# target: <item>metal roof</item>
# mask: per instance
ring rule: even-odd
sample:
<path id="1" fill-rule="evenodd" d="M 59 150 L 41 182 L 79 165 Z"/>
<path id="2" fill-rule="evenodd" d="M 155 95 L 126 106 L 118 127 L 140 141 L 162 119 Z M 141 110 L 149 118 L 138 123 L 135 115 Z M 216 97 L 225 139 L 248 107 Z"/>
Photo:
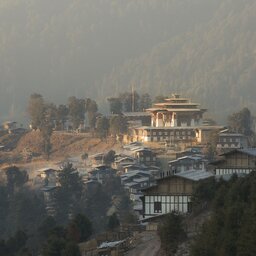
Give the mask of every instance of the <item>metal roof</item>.
<path id="1" fill-rule="evenodd" d="M 233 153 L 238 152 L 253 156 L 256 156 L 256 148 L 248 148 L 246 149 L 235 149 L 222 154 L 219 156 L 223 156 L 228 155 Z"/>
<path id="2" fill-rule="evenodd" d="M 214 176 L 214 174 L 210 172 L 202 170 L 191 170 L 189 171 L 185 171 L 180 173 L 174 174 L 174 176 L 178 176 L 181 177 L 195 181 L 199 181 L 200 180 L 209 178 Z"/>
<path id="3" fill-rule="evenodd" d="M 124 177 L 130 177 L 134 176 L 138 174 L 147 175 L 145 176 L 150 176 L 150 173 L 148 171 L 144 171 L 136 170 L 135 171 L 131 171 L 126 173 L 122 175 L 121 174 L 121 179 Z"/>
<path id="4" fill-rule="evenodd" d="M 98 247 L 99 249 L 108 248 L 112 248 L 118 246 L 118 245 L 123 243 L 124 242 L 126 241 L 124 240 L 119 240 L 121 241 L 108 242 L 104 242 Z"/>
<path id="5" fill-rule="evenodd" d="M 181 157 L 174 160 L 167 162 L 169 163 L 173 163 L 188 159 L 190 160 L 199 161 L 207 161 L 202 158 L 204 157 L 196 156 L 183 156 L 185 157 Z"/>
<path id="6" fill-rule="evenodd" d="M 256 148 L 249 148 L 245 149 L 241 149 L 237 150 L 239 151 L 246 154 L 253 156 L 256 156 Z"/>
<path id="7" fill-rule="evenodd" d="M 127 182 L 129 183 L 125 183 L 124 186 L 126 187 L 139 186 L 141 185 L 137 182 Z"/>
<path id="8" fill-rule="evenodd" d="M 149 181 L 149 177 L 143 177 L 139 178 L 134 178 L 134 180 L 132 181 L 139 183 L 147 181 Z"/>
<path id="9" fill-rule="evenodd" d="M 115 160 L 115 163 L 119 163 L 126 160 L 131 160 L 136 162 L 136 159 L 132 157 L 128 156 L 124 157 L 123 157 L 119 159 Z"/>

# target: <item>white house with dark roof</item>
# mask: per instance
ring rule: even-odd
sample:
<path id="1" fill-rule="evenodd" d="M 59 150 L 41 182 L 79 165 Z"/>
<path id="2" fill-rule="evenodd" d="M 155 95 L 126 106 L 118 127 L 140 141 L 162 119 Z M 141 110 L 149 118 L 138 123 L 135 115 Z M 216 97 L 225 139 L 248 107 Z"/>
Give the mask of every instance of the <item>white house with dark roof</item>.
<path id="1" fill-rule="evenodd" d="M 191 211 L 192 207 L 191 202 L 191 198 L 193 191 L 193 187 L 198 181 L 214 177 L 213 173 L 201 170 L 197 171 L 189 171 L 180 173 L 157 180 L 157 185 L 147 188 L 142 190 L 143 195 L 142 199 L 143 205 L 143 217 L 145 218 L 152 217 L 169 213 L 173 211 L 183 213 L 187 213 Z"/>
<path id="2" fill-rule="evenodd" d="M 178 173 L 180 173 L 194 170 L 206 170 L 206 166 L 207 162 L 202 156 L 198 155 L 193 155 L 195 156 L 186 156 L 178 158 L 174 160 L 168 162 L 169 168 L 167 171 L 162 170 L 161 175 L 162 178 L 168 176 Z"/>

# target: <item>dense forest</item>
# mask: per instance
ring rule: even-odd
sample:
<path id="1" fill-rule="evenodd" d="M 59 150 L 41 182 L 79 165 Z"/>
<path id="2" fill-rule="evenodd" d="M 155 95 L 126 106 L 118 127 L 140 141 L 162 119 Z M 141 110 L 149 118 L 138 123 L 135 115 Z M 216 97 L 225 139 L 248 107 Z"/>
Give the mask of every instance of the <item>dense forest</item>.
<path id="1" fill-rule="evenodd" d="M 191 256 L 237 256 L 253 256 L 256 252 L 256 223 L 255 219 L 256 215 L 256 202 L 255 193 L 256 175 L 254 171 L 251 174 L 243 178 L 239 178 L 235 176 L 229 181 L 221 180 L 219 183 L 213 180 L 209 182 L 200 185 L 195 192 L 194 197 L 194 201 L 207 202 L 212 206 L 212 218 L 204 224 L 200 233 L 196 238 L 194 243 L 191 248 Z"/>
<path id="2" fill-rule="evenodd" d="M 0 68 L 1 119 L 14 118 L 24 120 L 27 99 L 31 93 L 35 92 L 45 95 L 49 101 L 60 101 L 70 96 L 82 96 L 95 98 L 102 109 L 107 103 L 107 96 L 117 96 L 119 92 L 129 90 L 132 83 L 138 92 L 150 92 L 152 97 L 161 94 L 173 92 L 186 92 L 186 96 L 192 96 L 201 102 L 215 114 L 223 113 L 227 115 L 234 106 L 240 108 L 246 105 L 254 112 L 253 94 L 255 77 L 255 32 L 254 28 L 256 3 L 250 0 L 241 1 L 237 0 L 198 0 L 194 1 L 182 0 L 163 1 L 151 0 L 142 0 L 120 1 L 110 0 L 66 1 L 56 2 L 48 1 L 11 0 L 0 2 Z M 219 110 L 225 108 L 225 113 Z"/>
<path id="3" fill-rule="evenodd" d="M 78 252 L 77 243 L 85 241 L 93 235 L 106 230 L 112 230 L 119 224 L 119 220 L 125 223 L 135 219 L 130 213 L 130 204 L 129 199 L 121 185 L 120 178 L 114 176 L 106 179 L 102 184 L 98 183 L 94 188 L 89 190 L 83 183 L 77 171 L 70 163 L 66 163 L 59 174 L 58 178 L 60 185 L 51 194 L 52 201 L 54 212 L 54 217 L 49 216 L 48 208 L 45 197 L 45 193 L 40 190 L 32 189 L 31 179 L 30 181 L 26 171 L 22 170 L 15 166 L 8 167 L 5 172 L 1 177 L 0 190 L 0 256 L 26 256 L 37 255 L 40 251 L 42 256 L 60 255 L 73 256 L 73 255 L 80 256 L 79 252 L 70 254 L 70 250 Z M 47 178 L 44 183 L 47 184 Z"/>
<path id="4" fill-rule="evenodd" d="M 172 91 L 183 93 L 197 99 L 201 102 L 214 113 L 223 120 L 224 114 L 228 114 L 232 109 L 246 106 L 255 111 L 256 107 L 254 100 L 256 73 L 256 51 L 255 47 L 256 39 L 254 24 L 256 24 L 256 5 L 255 1 L 228 1 L 223 1 L 209 21 L 202 23 L 194 29 L 165 41 L 159 44 L 145 54 L 137 58 L 131 59 L 127 61 L 120 67 L 115 69 L 104 81 L 104 87 L 113 86 L 117 84 L 121 87 L 133 83 L 137 85 L 138 89 L 149 91 L 158 94 L 168 93 Z"/>
<path id="5" fill-rule="evenodd" d="M 255 171 L 246 176 L 239 176 L 235 175 L 229 180 L 221 179 L 216 181 L 215 177 L 206 180 L 200 181 L 194 189 L 192 198 L 193 204 L 193 210 L 190 216 L 180 215 L 174 212 L 165 216 L 161 223 L 158 231 L 161 241 L 162 252 L 166 255 L 184 255 L 177 252 L 184 246 L 183 241 L 190 241 L 186 245 L 190 256 L 254 256 L 256 253 L 256 201 L 255 193 L 256 177 Z M 191 236 L 191 233 L 186 233 L 188 220 L 197 216 L 201 216 L 205 215 L 203 225 L 197 226 L 196 231 L 191 227 L 195 235 Z"/>

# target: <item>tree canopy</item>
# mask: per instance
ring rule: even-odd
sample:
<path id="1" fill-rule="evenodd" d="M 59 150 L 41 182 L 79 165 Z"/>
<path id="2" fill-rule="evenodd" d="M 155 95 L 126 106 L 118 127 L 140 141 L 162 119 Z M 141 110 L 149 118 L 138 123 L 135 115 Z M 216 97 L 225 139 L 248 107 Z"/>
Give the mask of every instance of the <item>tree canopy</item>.
<path id="1" fill-rule="evenodd" d="M 256 251 L 256 238 L 255 234 L 256 228 L 255 188 L 256 182 L 256 177 L 255 172 L 254 172 L 243 178 L 239 178 L 235 175 L 229 182 L 221 181 L 217 183 L 211 183 L 210 189 L 206 189 L 209 183 L 202 184 L 201 188 L 197 191 L 197 197 L 206 199 L 205 193 L 198 193 L 200 191 L 208 191 L 207 201 L 211 203 L 213 208 L 211 218 L 203 224 L 201 231 L 196 238 L 191 248 L 190 255 L 195 256 L 218 256 L 216 255 L 235 256 L 254 255 Z"/>

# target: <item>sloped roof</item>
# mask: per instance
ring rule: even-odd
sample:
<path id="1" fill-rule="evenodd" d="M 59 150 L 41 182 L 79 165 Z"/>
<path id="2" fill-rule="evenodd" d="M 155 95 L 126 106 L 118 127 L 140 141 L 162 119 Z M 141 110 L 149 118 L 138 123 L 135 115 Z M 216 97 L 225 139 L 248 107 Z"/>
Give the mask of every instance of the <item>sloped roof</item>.
<path id="1" fill-rule="evenodd" d="M 174 174 L 174 176 L 177 176 L 185 178 L 190 180 L 197 181 L 204 179 L 206 179 L 214 176 L 214 174 L 210 172 L 202 170 L 189 170 L 191 171 L 186 171 Z"/>
<path id="2" fill-rule="evenodd" d="M 43 172 L 53 171 L 53 172 L 61 170 L 59 169 L 61 168 L 54 166 L 56 167 L 47 167 L 41 168 L 36 170 L 36 172 L 42 173 Z"/>
<path id="3" fill-rule="evenodd" d="M 246 149 L 235 149 L 222 154 L 219 156 L 223 156 L 235 153 L 236 152 L 242 153 L 252 156 L 256 156 L 256 148 L 248 148 Z"/>
<path id="4" fill-rule="evenodd" d="M 188 160 L 201 161 L 205 161 L 202 157 L 198 156 L 183 156 L 185 157 L 181 157 L 174 160 L 168 162 L 169 164 L 171 163 L 175 163 L 183 160 L 187 160 L 188 158 Z"/>
<path id="5" fill-rule="evenodd" d="M 150 173 L 146 171 L 140 171 L 136 170 L 136 171 L 127 172 L 127 173 L 121 175 L 121 179 L 123 179 L 135 176 L 136 175 L 141 175 L 145 177 L 146 176 L 150 176 Z"/>
<path id="6" fill-rule="evenodd" d="M 125 240 L 121 240 L 119 241 L 108 242 L 104 242 L 97 248 L 101 249 L 106 248 L 112 248 L 118 246 L 118 245 L 123 243 L 124 241 L 125 243 Z"/>

